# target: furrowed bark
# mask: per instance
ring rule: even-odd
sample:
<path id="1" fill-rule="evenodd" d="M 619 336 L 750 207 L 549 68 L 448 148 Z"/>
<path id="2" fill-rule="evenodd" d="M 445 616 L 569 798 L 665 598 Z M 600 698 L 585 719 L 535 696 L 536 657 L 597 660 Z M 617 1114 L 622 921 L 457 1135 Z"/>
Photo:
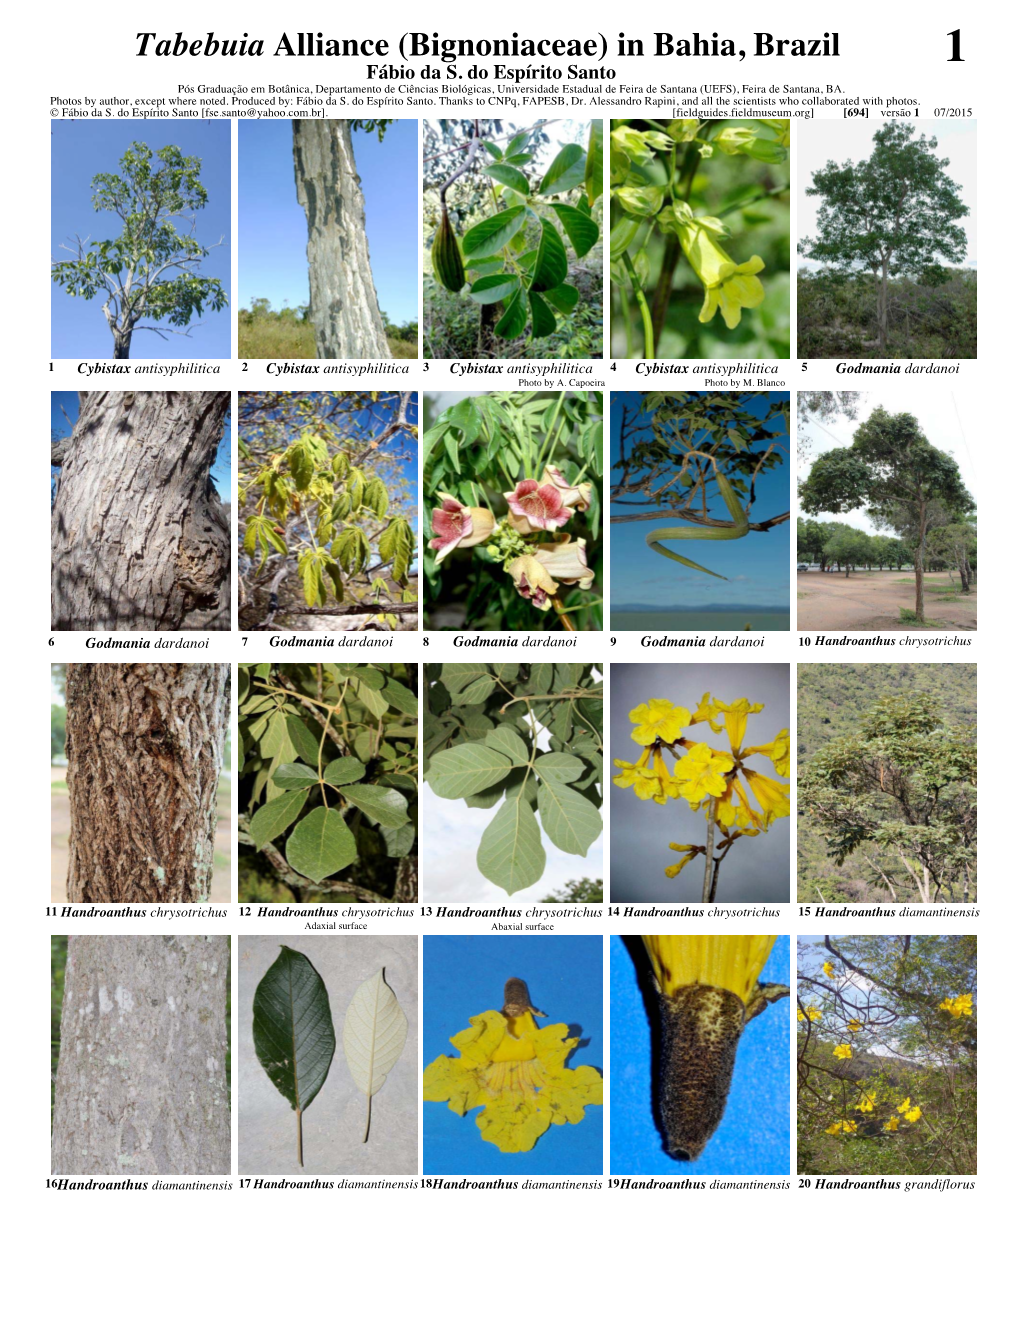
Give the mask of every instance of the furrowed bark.
<path id="1" fill-rule="evenodd" d="M 230 1113 L 225 1065 L 227 1045 L 226 991 L 230 952 L 226 936 L 114 936 L 70 936 L 68 951 L 52 1133 L 52 1173 L 68 1175 L 230 1174 Z"/>
<path id="2" fill-rule="evenodd" d="M 99 631 L 224 630 L 230 627 L 229 586 L 230 550 L 229 518 L 209 478 L 229 406 L 229 392 L 81 392 L 79 415 L 70 439 L 58 448 L 63 463 L 51 517 L 52 628 L 56 630 Z"/>
<path id="3" fill-rule="evenodd" d="M 67 781 L 71 820 L 67 887 L 69 900 L 78 903 L 191 903 L 208 901 L 212 876 L 217 792 L 228 715 L 227 664 L 98 664 L 76 663 L 67 665 Z"/>
<path id="4" fill-rule="evenodd" d="M 318 359 L 385 358 L 391 357 L 372 277 L 365 225 L 364 198 L 355 163 L 348 120 L 294 120 L 293 125 L 293 148 L 297 197 L 307 215 L 310 316 L 316 335 L 316 355 Z"/>

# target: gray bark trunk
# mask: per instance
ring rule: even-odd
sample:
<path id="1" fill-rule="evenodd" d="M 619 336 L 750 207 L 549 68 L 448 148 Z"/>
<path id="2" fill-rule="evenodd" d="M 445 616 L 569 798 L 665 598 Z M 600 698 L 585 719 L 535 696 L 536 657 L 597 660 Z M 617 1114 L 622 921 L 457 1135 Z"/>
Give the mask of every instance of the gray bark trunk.
<path id="1" fill-rule="evenodd" d="M 230 401 L 228 392 L 95 392 L 81 393 L 79 415 L 70 438 L 60 446 L 62 471 L 51 515 L 52 629 L 94 631 L 227 630 L 230 626 L 230 525 L 210 478 Z"/>
<path id="2" fill-rule="evenodd" d="M 104 664 L 74 663 L 67 665 L 67 782 L 70 811 L 68 898 L 75 903 L 195 903 L 209 900 L 213 865 L 217 794 L 228 715 L 227 664 Z"/>
<path id="3" fill-rule="evenodd" d="M 230 1174 L 230 1111 L 225 1065 L 227 1044 L 226 991 L 230 952 L 227 936 L 113 936 L 71 936 L 69 940 L 52 1132 L 52 1173 L 67 1175 L 175 1175 Z"/>
<path id="4" fill-rule="evenodd" d="M 364 199 L 355 163 L 348 120 L 294 120 L 293 125 L 293 150 L 298 201 L 306 211 L 308 230 L 307 250 L 310 290 L 310 317 L 315 329 L 317 359 L 350 359 L 387 358 L 391 356 L 372 278 L 364 214 Z"/>

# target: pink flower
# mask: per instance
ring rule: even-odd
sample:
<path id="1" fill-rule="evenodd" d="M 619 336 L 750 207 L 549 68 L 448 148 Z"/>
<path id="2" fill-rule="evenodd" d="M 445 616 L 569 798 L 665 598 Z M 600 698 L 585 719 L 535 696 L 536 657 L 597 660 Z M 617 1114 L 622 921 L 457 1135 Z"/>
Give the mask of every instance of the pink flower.
<path id="1" fill-rule="evenodd" d="M 557 591 L 556 583 L 534 555 L 528 554 L 519 557 L 505 564 L 505 571 L 510 574 L 519 594 L 542 611 L 547 611 L 551 605 L 551 596 Z"/>
<path id="2" fill-rule="evenodd" d="M 549 484 L 540 486 L 534 479 L 520 480 L 514 492 L 504 492 L 511 514 L 510 520 L 515 529 L 522 535 L 534 530 L 552 531 L 563 525 L 571 515 L 556 487 Z"/>
<path id="3" fill-rule="evenodd" d="M 585 512 L 591 507 L 592 499 L 592 485 L 589 481 L 576 485 L 570 485 L 560 469 L 546 465 L 542 478 L 543 484 L 550 484 L 557 490 L 565 506 L 578 512 Z"/>
<path id="4" fill-rule="evenodd" d="M 437 534 L 429 541 L 429 548 L 438 551 L 436 562 L 440 562 L 456 547 L 468 548 L 481 543 L 491 535 L 495 527 L 495 517 L 486 509 L 464 506 L 452 496 L 439 492 L 441 506 L 432 512 L 432 531 Z"/>

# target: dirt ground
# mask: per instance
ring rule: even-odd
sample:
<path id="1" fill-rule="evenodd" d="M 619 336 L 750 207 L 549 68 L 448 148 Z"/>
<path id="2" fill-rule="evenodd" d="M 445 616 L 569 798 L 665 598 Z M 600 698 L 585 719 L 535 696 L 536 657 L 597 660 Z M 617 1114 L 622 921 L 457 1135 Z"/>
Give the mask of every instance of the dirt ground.
<path id="1" fill-rule="evenodd" d="M 804 631 L 918 631 L 917 626 L 900 622 L 900 607 L 913 611 L 915 602 L 914 576 L 903 572 L 853 571 L 849 578 L 840 573 L 809 572 L 797 574 L 797 629 Z M 949 598 L 928 589 L 928 584 L 942 588 L 949 580 L 944 572 L 926 574 L 925 608 L 926 624 L 951 630 L 974 630 L 977 625 L 977 586 L 973 584 L 970 596 Z"/>
<path id="2" fill-rule="evenodd" d="M 65 783 L 66 771 L 65 767 L 51 767 L 51 903 L 62 903 L 67 901 L 66 882 L 69 856 L 68 843 L 70 825 L 69 804 Z M 229 786 L 221 783 L 217 801 L 217 827 L 215 839 L 214 869 L 211 890 L 211 902 L 226 903 L 231 901 L 230 885 L 231 881 L 230 862 L 232 844 L 229 820 L 230 802 Z"/>

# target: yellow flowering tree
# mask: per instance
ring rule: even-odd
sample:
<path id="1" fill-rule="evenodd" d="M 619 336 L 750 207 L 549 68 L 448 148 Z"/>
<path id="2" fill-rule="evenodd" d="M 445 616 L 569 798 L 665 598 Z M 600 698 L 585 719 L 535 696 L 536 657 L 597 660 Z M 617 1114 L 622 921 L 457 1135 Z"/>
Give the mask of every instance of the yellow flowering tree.
<path id="1" fill-rule="evenodd" d="M 753 755 L 765 756 L 785 780 L 790 771 L 790 733 L 784 727 L 768 743 L 753 745 L 747 739 L 748 718 L 763 711 L 764 705 L 742 697 L 728 703 L 705 691 L 693 710 L 664 698 L 654 697 L 630 711 L 631 738 L 644 749 L 635 762 L 613 761 L 619 772 L 612 781 L 618 787 L 632 790 L 640 800 L 660 805 L 684 802 L 692 812 L 702 814 L 706 824 L 705 843 L 670 843 L 670 848 L 680 854 L 680 860 L 665 868 L 665 875 L 672 880 L 697 857 L 704 857 L 703 902 L 716 902 L 721 864 L 740 839 L 757 837 L 790 813 L 789 784 L 767 776 L 746 764 Z M 705 723 L 713 735 L 725 735 L 725 745 L 719 748 L 687 736 L 687 730 Z"/>

